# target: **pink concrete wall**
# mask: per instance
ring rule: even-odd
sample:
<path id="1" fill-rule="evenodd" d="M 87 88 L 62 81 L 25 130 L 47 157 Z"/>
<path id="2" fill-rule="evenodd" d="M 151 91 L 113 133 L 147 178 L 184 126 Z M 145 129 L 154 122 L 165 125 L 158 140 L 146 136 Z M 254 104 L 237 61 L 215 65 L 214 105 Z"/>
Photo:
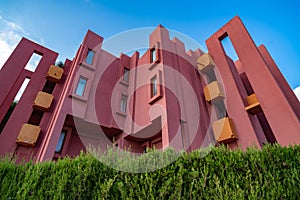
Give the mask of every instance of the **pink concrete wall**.
<path id="1" fill-rule="evenodd" d="M 0 72 L 0 120 L 5 114 L 25 77 L 31 77 L 29 85 L 15 109 L 0 137 L 0 154 L 3 155 L 8 152 L 15 153 L 21 158 L 29 159 L 31 155 L 38 161 L 51 160 L 68 155 L 73 156 L 86 149 L 86 145 L 98 146 L 104 149 L 113 142 L 117 143 L 119 148 L 129 148 L 134 152 L 143 152 L 145 146 L 151 147 L 164 148 L 171 146 L 178 150 L 183 148 L 188 151 L 202 147 L 215 142 L 211 126 L 213 122 L 217 120 L 216 109 L 214 105 L 205 101 L 203 89 L 208 83 L 205 77 L 198 72 L 196 59 L 204 53 L 200 50 L 186 52 L 183 42 L 176 38 L 170 39 L 168 30 L 159 25 L 149 37 L 149 48 L 141 58 L 137 51 L 131 56 L 123 54 L 118 57 L 112 55 L 102 49 L 103 38 L 92 32 L 88 31 L 73 60 L 65 60 L 64 73 L 62 81 L 56 85 L 53 92 L 54 101 L 49 112 L 45 112 L 40 122 L 42 130 L 35 148 L 18 146 L 15 141 L 22 124 L 27 122 L 32 111 L 32 103 L 38 91 L 42 90 L 46 81 L 45 77 L 49 66 L 55 62 L 58 54 L 26 39 L 22 40 L 4 66 Z M 285 145 L 300 142 L 299 129 L 299 103 L 264 46 L 256 47 L 247 31 L 239 18 L 235 17 L 206 41 L 209 53 L 213 58 L 216 64 L 215 72 L 218 80 L 223 86 L 226 92 L 225 102 L 228 115 L 232 119 L 239 139 L 228 145 L 233 148 L 240 146 L 244 149 L 253 145 L 260 147 L 267 141 L 266 126 L 274 135 L 278 143 Z M 244 109 L 247 104 L 246 97 L 253 92 L 257 95 L 264 113 L 257 115 L 251 115 Z M 225 54 L 221 41 L 224 35 L 228 35 L 240 59 L 234 62 Z M 34 73 L 24 70 L 25 66 L 33 52 L 37 52 L 43 56 L 39 65 Z M 150 79 L 156 75 L 159 83 L 159 95 L 155 98 L 150 97 Z M 87 83 L 83 97 L 74 94 L 80 76 L 87 78 Z M 69 130 L 61 153 L 54 153 L 62 129 Z M 122 94 L 128 95 L 127 108 L 126 114 L 120 111 L 120 98 Z M 95 52 L 92 64 L 86 64 L 85 59 L 89 49 Z M 124 82 L 122 78 L 124 67 L 130 69 L 128 83 Z M 151 50 L 156 47 L 158 61 L 150 62 Z"/>

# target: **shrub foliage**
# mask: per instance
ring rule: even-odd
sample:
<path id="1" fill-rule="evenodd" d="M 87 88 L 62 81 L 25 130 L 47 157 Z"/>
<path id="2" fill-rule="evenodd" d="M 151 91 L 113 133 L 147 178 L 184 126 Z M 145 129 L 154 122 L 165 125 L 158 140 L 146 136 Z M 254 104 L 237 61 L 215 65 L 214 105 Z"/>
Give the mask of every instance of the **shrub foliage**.
<path id="1" fill-rule="evenodd" d="M 300 146 L 284 147 L 277 145 L 267 145 L 261 150 L 250 148 L 246 151 L 236 150 L 232 151 L 223 147 L 213 148 L 203 157 L 203 151 L 199 150 L 188 153 L 184 153 L 173 163 L 161 169 L 152 172 L 142 173 L 132 173 L 116 170 L 105 165 L 89 154 L 82 154 L 75 158 L 65 158 L 55 162 L 15 164 L 4 157 L 0 163 L 0 199 L 7 199 L 300 199 Z"/>

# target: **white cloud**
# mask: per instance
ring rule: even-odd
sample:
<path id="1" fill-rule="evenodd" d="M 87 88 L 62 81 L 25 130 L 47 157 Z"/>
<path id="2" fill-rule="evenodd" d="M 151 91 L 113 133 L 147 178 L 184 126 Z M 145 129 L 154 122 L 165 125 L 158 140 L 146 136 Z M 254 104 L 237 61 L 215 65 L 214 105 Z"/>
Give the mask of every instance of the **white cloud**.
<path id="1" fill-rule="evenodd" d="M 1 69 L 15 48 L 22 38 L 23 37 L 27 37 L 31 35 L 27 32 L 26 33 L 25 29 L 21 27 L 23 26 L 8 20 L 4 18 L 0 15 L 0 65 L 0 69 Z M 25 67 L 25 69 L 27 69 L 31 71 L 34 71 L 36 67 L 40 60 L 41 56 L 39 56 L 35 54 L 33 54 L 33 55 Z M 29 80 L 26 80 L 20 89 L 18 93 L 15 98 L 15 100 L 19 100 L 27 85 Z M 39 42 L 45 43 L 44 39 L 42 37 Z"/>
<path id="2" fill-rule="evenodd" d="M 297 97 L 300 102 L 300 86 L 299 86 L 293 90 Z"/>
<path id="3" fill-rule="evenodd" d="M 0 28 L 1 26 L 0 33 L 0 69 L 1 69 L 3 65 L 9 57 L 12 52 L 23 36 L 28 36 L 29 34 L 19 25 L 6 19 L 1 16 L 0 17 Z"/>
<path id="4" fill-rule="evenodd" d="M 22 38 L 23 37 L 27 37 L 31 36 L 22 26 L 22 25 L 16 23 L 8 20 L 4 18 L 4 17 L 0 15 L 0 65 L 0 69 L 1 69 L 6 61 Z M 30 69 L 33 69 L 36 65 L 36 64 L 39 60 L 38 58 L 34 58 L 29 61 L 28 65 L 31 65 Z M 39 38 L 36 42 L 41 44 L 45 44 L 45 42 L 43 38 Z"/>

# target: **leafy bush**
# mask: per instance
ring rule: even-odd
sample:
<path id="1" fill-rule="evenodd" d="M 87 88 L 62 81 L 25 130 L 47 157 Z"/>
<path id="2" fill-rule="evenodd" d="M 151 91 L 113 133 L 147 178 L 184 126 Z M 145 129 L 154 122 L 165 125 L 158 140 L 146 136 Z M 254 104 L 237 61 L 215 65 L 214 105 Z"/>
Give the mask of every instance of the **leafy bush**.
<path id="1" fill-rule="evenodd" d="M 224 147 L 213 148 L 203 157 L 203 150 L 199 150 L 188 153 L 184 153 L 173 163 L 161 169 L 152 172 L 140 173 L 132 173 L 116 170 L 105 165 L 90 154 L 82 154 L 75 158 L 65 158 L 56 162 L 47 162 L 36 164 L 30 163 L 16 164 L 4 157 L 0 163 L 0 199 L 7 199 L 300 199 L 300 146 L 284 147 L 277 145 L 267 145 L 261 150 L 250 148 L 244 152 L 240 150 L 229 150 Z M 100 159 L 112 159 L 112 153 L 104 156 Z M 140 159 L 147 165 L 147 161 L 141 155 Z M 131 165 L 123 163 L 126 168 Z M 172 152 L 168 152 L 168 156 L 172 156 Z"/>

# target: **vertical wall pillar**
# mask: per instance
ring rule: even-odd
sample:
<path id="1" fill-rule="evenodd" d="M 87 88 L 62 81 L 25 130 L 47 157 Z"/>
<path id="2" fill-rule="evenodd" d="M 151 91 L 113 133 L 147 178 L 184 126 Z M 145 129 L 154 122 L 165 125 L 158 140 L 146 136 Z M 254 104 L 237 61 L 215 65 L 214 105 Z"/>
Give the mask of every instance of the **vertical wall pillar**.
<path id="1" fill-rule="evenodd" d="M 16 106 L 0 136 L 0 155 L 3 155 L 7 153 L 14 153 L 17 147 L 16 140 L 18 134 L 23 124 L 28 122 L 30 116 L 33 110 L 32 105 L 37 94 L 43 87 L 46 81 L 46 75 L 50 65 L 56 61 L 58 54 L 29 40 L 23 38 L 13 52 L 3 67 L 0 72 L 0 119 L 2 119 L 18 91 L 23 81 L 26 77 L 30 79 L 29 83 L 21 98 Z M 25 67 L 34 52 L 42 56 L 40 61 L 34 72 L 31 72 L 25 69 Z M 31 153 L 29 150 L 28 154 L 24 155 L 26 157 Z M 31 146 L 26 148 L 32 148 Z"/>
<path id="2" fill-rule="evenodd" d="M 231 96 L 234 92 L 227 93 L 231 90 L 236 90 L 230 84 L 228 66 L 225 61 L 225 55 L 219 40 L 225 35 L 228 35 L 233 45 L 238 56 L 244 71 L 248 78 L 253 90 L 260 102 L 263 111 L 278 143 L 282 145 L 288 145 L 300 142 L 300 127 L 299 118 L 295 111 L 300 108 L 293 108 L 297 106 L 287 100 L 284 90 L 292 90 L 286 85 L 281 85 L 283 84 L 280 77 L 277 81 L 274 77 L 278 76 L 279 72 L 274 69 L 277 67 L 270 63 L 270 59 L 264 51 L 264 49 L 261 49 L 262 55 L 258 49 L 241 21 L 239 17 L 235 17 L 227 24 L 209 39 L 207 41 L 207 45 L 210 52 L 214 57 L 218 67 L 224 79 L 223 79 L 225 87 L 231 87 L 226 90 L 228 99 L 228 101 L 233 100 L 227 104 L 233 104 L 231 112 L 238 117 L 236 121 L 245 123 L 249 121 L 246 117 L 241 104 L 241 100 L 233 96 Z M 246 129 L 243 132 L 244 136 L 252 133 Z M 239 126 L 243 129 L 246 128 L 246 123 L 244 126 Z M 264 55 L 266 60 L 261 56 Z M 269 67 L 266 62 L 269 62 Z"/>
<path id="3" fill-rule="evenodd" d="M 230 58 L 228 58 L 222 46 L 221 40 L 228 35 L 230 38 L 230 34 L 226 31 L 228 26 L 230 26 L 233 21 L 231 21 L 217 32 L 208 39 L 207 39 L 206 43 L 210 54 L 213 58 L 215 62 L 217 69 L 220 72 L 217 75 L 222 82 L 224 87 L 225 93 L 225 102 L 228 115 L 232 120 L 236 129 L 237 136 L 238 138 L 237 143 L 241 145 L 244 149 L 248 146 L 254 145 L 256 146 L 260 146 L 259 142 L 256 135 L 256 131 L 253 126 L 247 112 L 245 110 L 245 103 L 244 98 L 246 98 L 247 94 L 237 70 L 234 64 Z"/>

